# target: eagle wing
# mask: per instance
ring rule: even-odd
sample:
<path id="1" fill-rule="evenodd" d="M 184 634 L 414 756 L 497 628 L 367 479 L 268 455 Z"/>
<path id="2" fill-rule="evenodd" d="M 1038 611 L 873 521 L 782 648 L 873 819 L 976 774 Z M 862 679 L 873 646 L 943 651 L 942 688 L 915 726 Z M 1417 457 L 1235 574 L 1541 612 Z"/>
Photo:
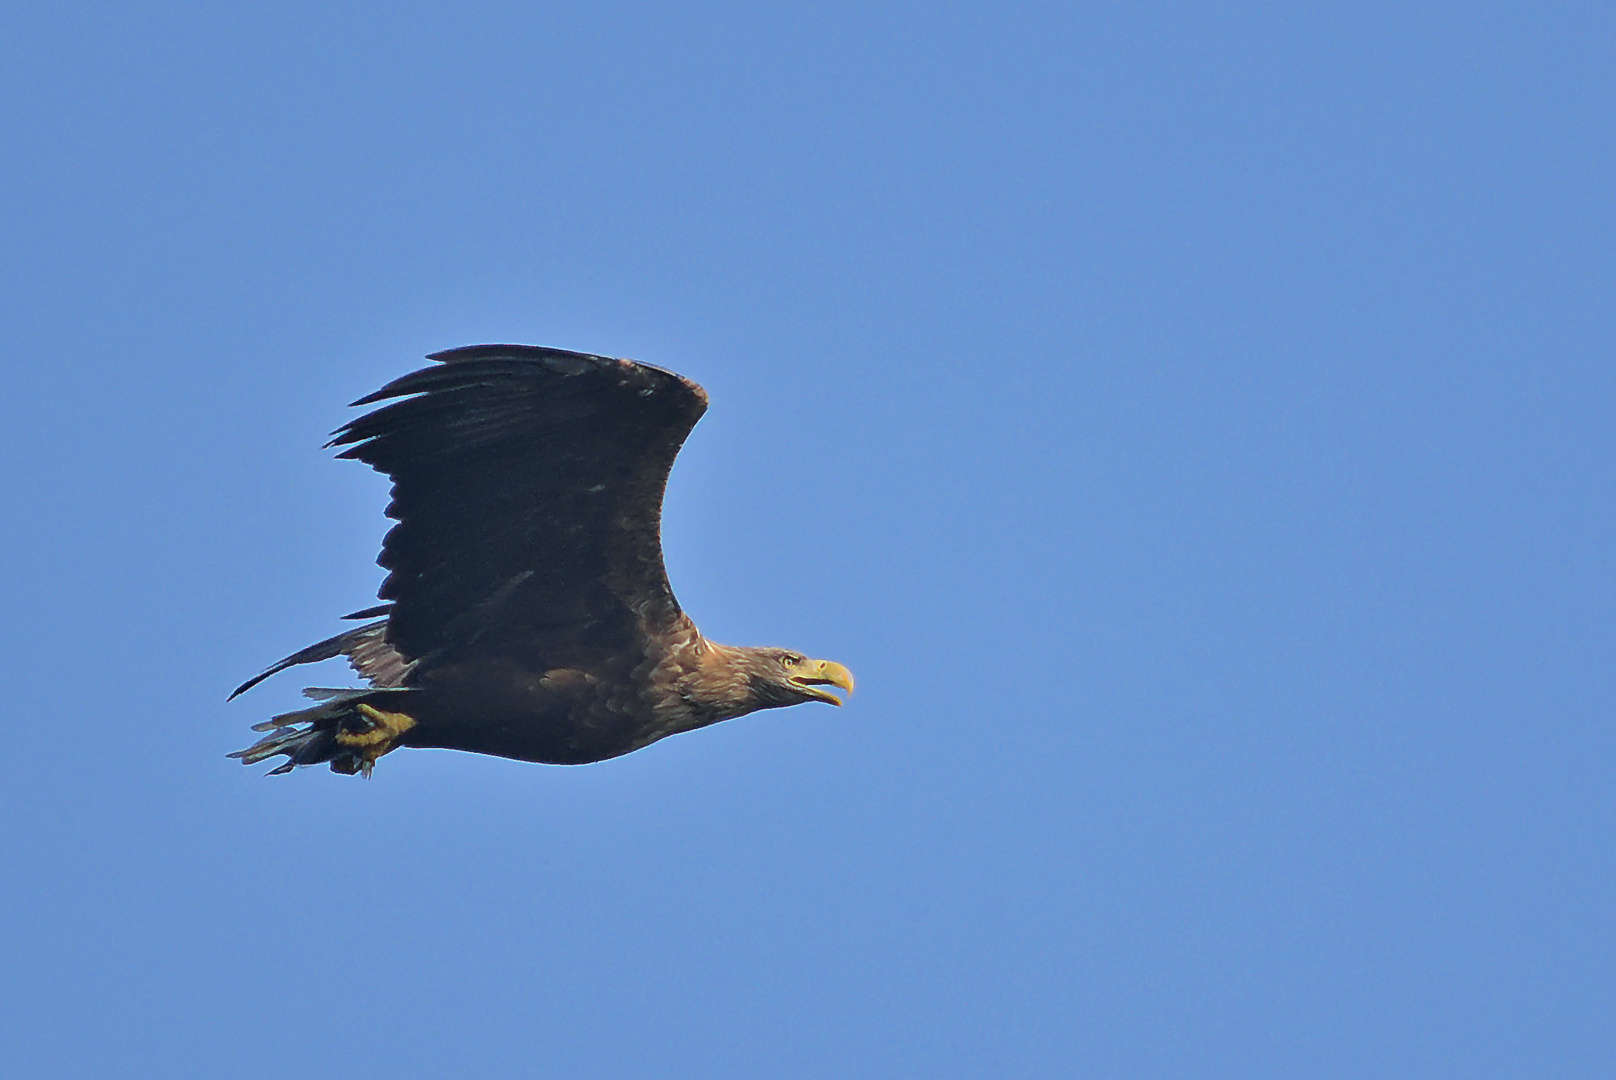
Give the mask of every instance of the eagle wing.
<path id="1" fill-rule="evenodd" d="M 400 398 L 343 426 L 329 444 L 389 475 L 394 484 L 387 515 L 399 523 L 388 532 L 378 561 L 389 573 L 378 595 L 388 606 L 387 642 L 411 660 L 514 638 L 552 642 L 561 653 L 572 640 L 614 649 L 671 630 L 683 616 L 667 579 L 660 543 L 661 506 L 668 474 L 681 445 L 707 406 L 704 390 L 673 373 L 637 362 L 539 347 L 486 344 L 433 354 L 438 365 L 403 376 L 354 404 L 358 406 Z"/>

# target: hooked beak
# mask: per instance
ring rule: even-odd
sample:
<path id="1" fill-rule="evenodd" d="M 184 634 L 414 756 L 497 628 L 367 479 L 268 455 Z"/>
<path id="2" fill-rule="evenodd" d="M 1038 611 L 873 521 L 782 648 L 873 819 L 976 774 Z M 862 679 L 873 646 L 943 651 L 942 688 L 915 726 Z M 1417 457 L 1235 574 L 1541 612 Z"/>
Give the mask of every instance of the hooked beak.
<path id="1" fill-rule="evenodd" d="M 817 688 L 823 685 L 835 686 L 851 693 L 855 687 L 852 673 L 843 665 L 828 660 L 806 660 L 799 666 L 802 673 L 791 675 L 791 682 L 812 699 L 838 706 L 842 705 L 842 700 L 834 694 Z"/>

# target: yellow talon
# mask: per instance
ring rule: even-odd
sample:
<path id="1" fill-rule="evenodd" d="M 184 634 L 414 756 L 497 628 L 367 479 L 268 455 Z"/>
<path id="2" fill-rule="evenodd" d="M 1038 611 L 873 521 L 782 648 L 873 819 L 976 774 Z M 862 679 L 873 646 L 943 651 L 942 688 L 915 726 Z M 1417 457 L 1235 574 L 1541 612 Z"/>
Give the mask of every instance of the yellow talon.
<path id="1" fill-rule="evenodd" d="M 408 714 L 380 710 L 368 704 L 360 703 L 356 709 L 373 724 L 372 728 L 362 732 L 347 731 L 339 727 L 335 737 L 338 743 L 346 747 L 372 751 L 365 755 L 373 760 L 390 751 L 398 738 L 417 724 Z"/>

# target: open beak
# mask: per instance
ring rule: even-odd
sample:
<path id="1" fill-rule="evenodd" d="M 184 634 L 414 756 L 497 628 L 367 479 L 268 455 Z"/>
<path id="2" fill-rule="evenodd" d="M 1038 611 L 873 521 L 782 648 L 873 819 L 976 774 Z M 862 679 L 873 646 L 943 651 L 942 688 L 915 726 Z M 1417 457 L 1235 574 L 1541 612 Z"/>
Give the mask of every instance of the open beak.
<path id="1" fill-rule="evenodd" d="M 813 699 L 839 706 L 843 703 L 839 697 L 818 687 L 824 685 L 834 686 L 851 693 L 854 688 L 854 679 L 851 672 L 843 665 L 828 660 L 806 660 L 799 666 L 803 673 L 791 676 L 791 682 Z"/>

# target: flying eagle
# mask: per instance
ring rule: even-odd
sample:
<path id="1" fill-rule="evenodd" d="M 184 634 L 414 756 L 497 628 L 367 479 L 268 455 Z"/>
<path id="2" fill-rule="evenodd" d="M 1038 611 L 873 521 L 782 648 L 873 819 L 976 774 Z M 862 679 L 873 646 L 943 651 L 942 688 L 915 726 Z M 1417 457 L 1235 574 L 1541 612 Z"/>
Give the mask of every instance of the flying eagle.
<path id="1" fill-rule="evenodd" d="M 671 372 L 629 360 L 530 346 L 482 345 L 433 354 L 436 365 L 405 375 L 353 405 L 400 399 L 347 423 L 328 444 L 390 476 L 394 486 L 387 516 L 395 520 L 377 562 L 389 572 L 377 596 L 386 603 L 346 617 L 374 620 L 287 657 L 235 690 L 232 698 L 289 666 L 345 656 L 369 688 L 304 691 L 319 704 L 253 726 L 266 736 L 233 756 L 250 765 L 283 754 L 271 775 L 322 762 L 339 774 L 369 773 L 379 757 L 399 747 L 450 748 L 534 762 L 575 765 L 623 755 L 663 738 L 759 710 L 813 701 L 842 704 L 825 686 L 853 689 L 847 668 L 786 649 L 726 646 L 705 639 L 677 602 L 666 576 L 659 537 L 662 496 L 675 455 L 708 404 L 702 387 Z"/>

